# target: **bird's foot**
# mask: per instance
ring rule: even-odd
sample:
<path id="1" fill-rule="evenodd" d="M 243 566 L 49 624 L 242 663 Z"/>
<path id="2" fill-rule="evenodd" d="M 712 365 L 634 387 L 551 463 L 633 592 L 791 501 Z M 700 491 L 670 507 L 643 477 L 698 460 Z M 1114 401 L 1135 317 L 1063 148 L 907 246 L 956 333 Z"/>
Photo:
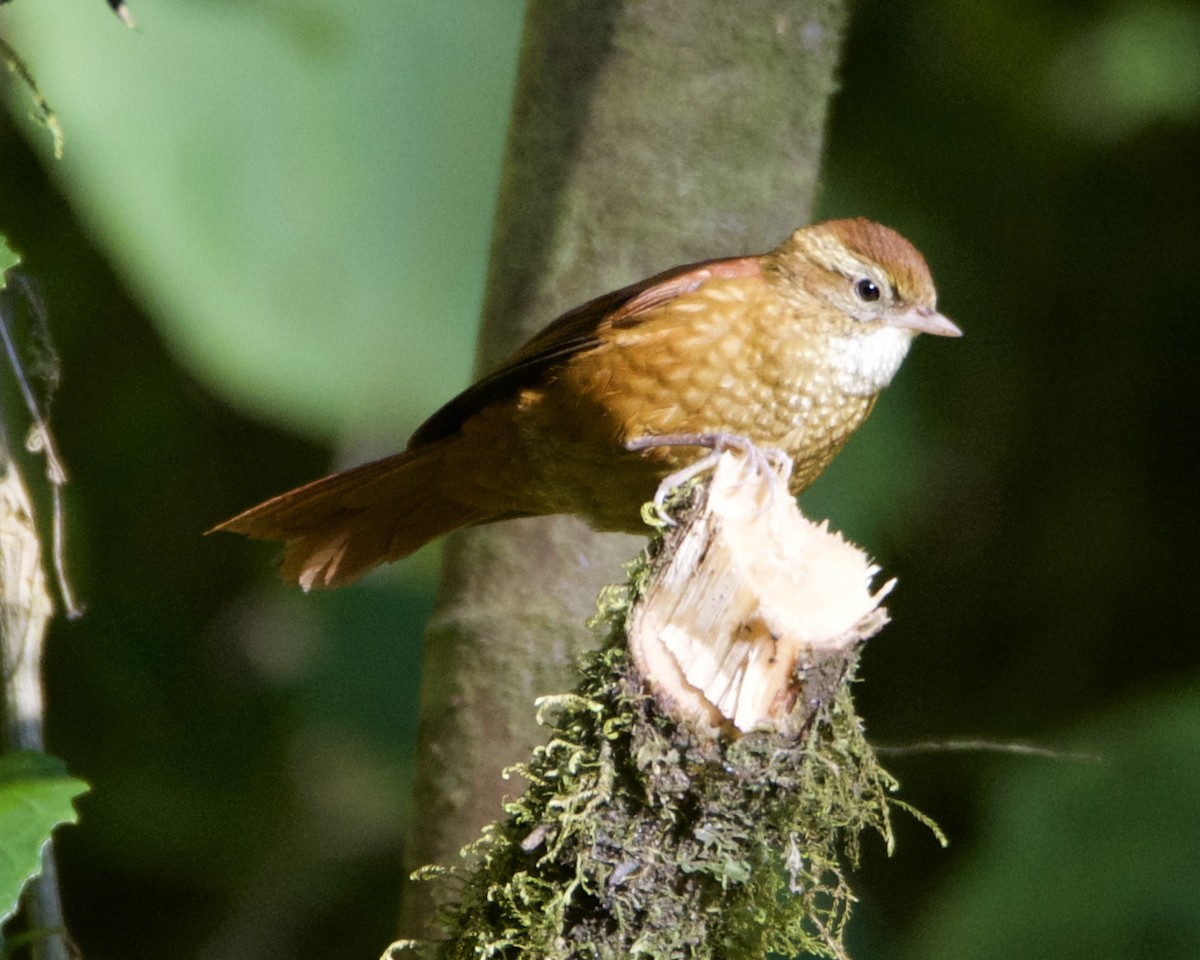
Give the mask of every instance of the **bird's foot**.
<path id="1" fill-rule="evenodd" d="M 748 458 L 755 471 L 771 478 L 767 502 L 762 509 L 767 511 L 773 505 L 776 487 L 781 480 L 786 487 L 790 478 L 793 462 L 786 452 L 777 448 L 759 446 L 745 436 L 727 433 L 697 433 L 689 434 L 655 435 L 635 438 L 625 443 L 626 449 L 634 452 L 664 446 L 690 446 L 708 449 L 709 453 L 693 463 L 668 475 L 660 482 L 653 500 L 658 517 L 668 526 L 677 525 L 664 508 L 665 499 L 672 489 L 715 467 L 722 454 L 730 450 L 736 451 Z"/>

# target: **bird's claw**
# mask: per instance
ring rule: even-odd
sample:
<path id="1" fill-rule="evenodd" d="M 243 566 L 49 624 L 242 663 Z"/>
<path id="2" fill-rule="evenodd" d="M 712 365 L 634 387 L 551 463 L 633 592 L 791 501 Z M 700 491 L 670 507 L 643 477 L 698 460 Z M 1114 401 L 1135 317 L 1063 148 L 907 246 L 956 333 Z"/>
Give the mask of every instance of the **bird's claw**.
<path id="1" fill-rule="evenodd" d="M 625 443 L 626 449 L 634 452 L 662 446 L 692 446 L 710 449 L 709 453 L 695 462 L 668 475 L 660 483 L 653 498 L 654 510 L 658 518 L 665 526 L 676 526 L 676 522 L 665 510 L 665 501 L 671 490 L 714 468 L 724 452 L 734 450 L 746 456 L 754 470 L 771 478 L 767 504 L 761 509 L 768 510 L 773 506 L 777 483 L 781 481 L 786 485 L 790 479 L 793 462 L 786 452 L 778 448 L 759 446 L 744 436 L 726 433 L 705 433 L 701 434 L 655 435 L 634 438 Z"/>

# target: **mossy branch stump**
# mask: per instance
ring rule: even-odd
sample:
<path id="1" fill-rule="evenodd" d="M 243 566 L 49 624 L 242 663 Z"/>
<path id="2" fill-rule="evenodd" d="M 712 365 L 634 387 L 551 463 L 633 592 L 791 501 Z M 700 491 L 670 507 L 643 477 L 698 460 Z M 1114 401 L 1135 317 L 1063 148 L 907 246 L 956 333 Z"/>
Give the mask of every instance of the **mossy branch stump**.
<path id="1" fill-rule="evenodd" d="M 768 952 L 846 957 L 841 938 L 853 898 L 842 871 L 857 859 L 859 835 L 869 827 L 892 848 L 891 810 L 896 782 L 880 767 L 866 741 L 849 693 L 858 651 L 888 619 L 879 602 L 893 584 L 872 590 L 875 567 L 842 537 L 804 519 L 787 493 L 782 471 L 755 465 L 753 458 L 723 453 L 707 487 L 694 484 L 667 503 L 680 522 L 663 523 L 642 557 L 630 565 L 629 583 L 604 592 L 596 622 L 608 628 L 607 640 L 586 662 L 576 691 L 539 701 L 539 719 L 553 730 L 549 742 L 511 771 L 528 781 L 524 793 L 464 851 L 466 866 L 417 871 L 443 888 L 443 940 L 394 944 L 440 958 L 761 958 Z"/>

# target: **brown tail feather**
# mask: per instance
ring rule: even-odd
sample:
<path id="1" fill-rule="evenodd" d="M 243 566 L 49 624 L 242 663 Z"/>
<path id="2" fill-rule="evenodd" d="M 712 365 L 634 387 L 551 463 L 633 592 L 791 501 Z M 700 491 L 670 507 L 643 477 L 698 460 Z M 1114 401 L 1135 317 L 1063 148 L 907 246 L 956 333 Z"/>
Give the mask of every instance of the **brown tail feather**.
<path id="1" fill-rule="evenodd" d="M 438 536 L 458 528 L 491 519 L 485 510 L 452 500 L 445 495 L 442 482 L 444 452 L 454 439 L 418 448 L 320 479 L 261 503 L 213 529 L 244 534 L 254 538 L 285 541 L 282 576 L 308 590 L 343 586 L 377 565 L 402 558 Z"/>

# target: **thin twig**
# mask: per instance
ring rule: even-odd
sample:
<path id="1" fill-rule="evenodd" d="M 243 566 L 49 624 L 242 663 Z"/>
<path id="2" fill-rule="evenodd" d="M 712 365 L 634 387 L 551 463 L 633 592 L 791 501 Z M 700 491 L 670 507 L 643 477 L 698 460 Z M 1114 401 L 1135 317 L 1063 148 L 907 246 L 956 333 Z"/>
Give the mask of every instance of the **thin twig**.
<path id="1" fill-rule="evenodd" d="M 55 113 L 41 92 L 32 74 L 17 52 L 0 36 L 0 61 L 8 70 L 19 78 L 29 91 L 34 103 L 33 119 L 45 126 L 51 135 L 56 159 L 61 159 L 63 151 L 64 135 Z"/>
<path id="2" fill-rule="evenodd" d="M 949 739 L 934 741 L 923 741 L 899 745 L 872 745 L 878 755 L 899 756 L 923 753 L 954 752 L 978 752 L 1003 753 L 1077 762 L 1100 763 L 1104 761 L 1102 756 L 1090 753 L 1066 751 L 1018 742 L 1003 742 L 978 739 Z"/>
<path id="3" fill-rule="evenodd" d="M 136 29 L 136 23 L 125 3 L 120 0 L 108 0 L 108 4 L 113 11 L 126 26 L 132 29 Z"/>

